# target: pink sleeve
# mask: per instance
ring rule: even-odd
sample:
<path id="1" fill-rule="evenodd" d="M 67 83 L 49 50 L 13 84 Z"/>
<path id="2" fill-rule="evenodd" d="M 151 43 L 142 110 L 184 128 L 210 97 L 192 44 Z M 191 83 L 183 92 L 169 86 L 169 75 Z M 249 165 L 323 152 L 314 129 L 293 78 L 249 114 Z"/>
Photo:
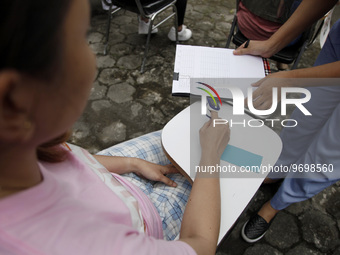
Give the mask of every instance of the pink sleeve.
<path id="1" fill-rule="evenodd" d="M 115 246 L 115 254 L 120 254 L 133 255 L 137 253 L 139 255 L 151 255 L 149 254 L 158 255 L 156 254 L 163 255 L 196 255 L 196 253 L 192 247 L 186 243 L 181 241 L 167 241 L 160 239 L 158 239 L 142 234 L 136 232 L 132 233 L 125 232 L 126 234 L 117 240 L 115 240 L 119 242 Z"/>

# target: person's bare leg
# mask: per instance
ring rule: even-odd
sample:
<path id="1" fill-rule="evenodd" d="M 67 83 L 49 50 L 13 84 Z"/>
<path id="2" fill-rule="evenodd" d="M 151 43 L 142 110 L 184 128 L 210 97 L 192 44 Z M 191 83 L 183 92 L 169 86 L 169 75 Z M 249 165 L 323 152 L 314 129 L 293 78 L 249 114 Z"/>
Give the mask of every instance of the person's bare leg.
<path id="1" fill-rule="evenodd" d="M 271 205 L 270 200 L 266 202 L 259 211 L 258 214 L 259 215 L 267 221 L 267 223 L 269 223 L 279 211 L 279 210 L 274 209 Z"/>

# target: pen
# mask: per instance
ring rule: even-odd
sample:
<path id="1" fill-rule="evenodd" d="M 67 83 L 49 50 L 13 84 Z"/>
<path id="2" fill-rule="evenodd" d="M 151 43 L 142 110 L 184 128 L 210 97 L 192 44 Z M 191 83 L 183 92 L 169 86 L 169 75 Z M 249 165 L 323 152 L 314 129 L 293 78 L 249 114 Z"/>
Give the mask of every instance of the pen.
<path id="1" fill-rule="evenodd" d="M 248 39 L 245 44 L 244 47 L 245 48 L 247 48 L 249 46 L 250 40 Z"/>

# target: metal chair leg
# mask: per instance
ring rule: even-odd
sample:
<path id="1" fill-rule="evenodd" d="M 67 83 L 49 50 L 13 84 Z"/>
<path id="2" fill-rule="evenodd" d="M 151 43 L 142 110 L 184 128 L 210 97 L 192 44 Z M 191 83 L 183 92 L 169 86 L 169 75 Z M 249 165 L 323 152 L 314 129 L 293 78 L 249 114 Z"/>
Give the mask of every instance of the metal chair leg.
<path id="1" fill-rule="evenodd" d="M 142 62 L 140 73 L 144 73 L 144 69 L 145 65 L 148 52 L 149 48 L 149 44 L 152 30 L 153 22 L 155 17 L 153 15 L 150 19 L 150 24 L 148 29 L 148 33 L 146 43 L 144 54 L 144 56 Z"/>
<path id="2" fill-rule="evenodd" d="M 112 8 L 112 3 L 109 7 L 108 14 L 108 21 L 106 34 L 106 38 L 104 50 L 104 55 L 108 54 L 107 53 L 107 49 L 109 40 L 110 29 L 112 17 L 112 15 L 122 9 L 120 7 L 116 7 L 113 11 Z"/>
<path id="3" fill-rule="evenodd" d="M 106 33 L 106 40 L 104 50 L 104 54 L 105 56 L 107 54 L 107 50 L 109 39 L 110 30 L 111 20 L 112 4 L 109 6 L 108 15 L 108 21 Z"/>
<path id="4" fill-rule="evenodd" d="M 173 12 L 175 13 L 174 18 L 175 16 L 174 21 L 175 28 L 176 40 L 176 44 L 180 43 L 179 42 L 178 37 L 178 18 L 177 9 L 175 5 L 173 5 Z"/>
<path id="5" fill-rule="evenodd" d="M 228 37 L 227 42 L 225 47 L 228 48 L 229 48 L 233 34 L 234 34 L 235 26 L 236 26 L 237 18 L 235 14 L 232 24 Z"/>
<path id="6" fill-rule="evenodd" d="M 302 55 L 307 47 L 308 42 L 306 41 L 301 48 L 300 52 L 299 52 L 298 56 L 295 61 L 291 69 L 292 70 L 296 69 L 299 62 L 302 56 Z"/>
<path id="7" fill-rule="evenodd" d="M 144 56 L 142 62 L 140 73 L 144 73 L 144 69 L 146 62 L 147 57 L 149 49 L 151 34 L 153 27 L 154 21 L 156 17 L 160 12 L 155 12 L 150 18 L 150 24 L 148 29 L 148 33 L 145 47 Z M 173 15 L 175 18 L 175 22 L 176 40 L 176 44 L 178 44 L 178 27 L 177 10 L 174 4 L 173 6 L 175 15 Z M 156 25 L 156 27 L 157 27 L 173 16 L 171 15 L 161 22 Z"/>

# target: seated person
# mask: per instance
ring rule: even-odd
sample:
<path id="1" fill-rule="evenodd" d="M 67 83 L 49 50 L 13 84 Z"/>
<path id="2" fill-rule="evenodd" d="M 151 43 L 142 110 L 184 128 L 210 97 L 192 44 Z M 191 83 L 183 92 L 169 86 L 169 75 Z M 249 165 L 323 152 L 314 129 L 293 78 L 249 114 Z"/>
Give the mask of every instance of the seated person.
<path id="1" fill-rule="evenodd" d="M 184 22 L 185 13 L 187 4 L 187 0 L 177 0 L 175 5 L 176 5 L 178 16 L 178 40 L 181 41 L 186 41 L 190 39 L 192 35 L 192 31 L 189 29 L 183 24 Z M 149 30 L 150 23 L 149 19 L 141 17 L 139 17 L 139 25 L 138 30 L 139 34 L 148 34 L 148 28 Z M 176 30 L 173 26 L 168 33 L 168 38 L 172 41 L 176 41 L 176 33 L 175 35 Z M 108 9 L 108 6 L 102 1 L 103 8 L 106 10 Z M 152 30 L 152 33 L 157 33 L 158 29 L 157 28 Z M 150 0 L 141 0 L 141 3 L 146 2 L 150 2 Z M 128 1 L 132 1 L 132 5 L 134 2 L 134 0 L 125 0 Z M 110 0 L 106 1 L 110 2 Z"/>
<path id="2" fill-rule="evenodd" d="M 241 32 L 244 36 L 251 40 L 259 40 L 261 41 L 266 40 L 272 36 L 282 25 L 290 16 L 298 6 L 301 0 L 292 0 L 286 1 L 282 0 L 270 1 L 265 1 L 241 0 L 238 6 L 237 17 L 237 25 Z M 284 70 L 288 68 L 288 64 L 277 63 L 278 70 Z M 294 44 L 297 40 L 296 38 L 290 45 Z"/>
<path id="3" fill-rule="evenodd" d="M 181 175 L 164 176 L 177 171 L 170 165 L 162 166 L 141 159 L 113 156 L 105 151 L 100 155 L 93 156 L 77 146 L 61 145 L 67 138 L 66 134 L 85 108 L 95 75 L 95 58 L 88 45 L 86 35 L 89 28 L 90 9 L 88 0 L 2 0 L 0 11 L 0 124 L 0 254 L 49 254 L 53 255 L 76 254 L 102 254 L 215 254 L 219 231 L 220 220 L 219 178 L 206 178 L 206 173 L 198 173 L 191 190 Z M 211 119 L 200 129 L 200 139 L 202 151 L 200 166 L 217 165 L 229 139 L 229 129 L 225 124 L 214 128 Z M 173 208 L 157 206 L 166 199 L 175 199 Z M 139 180 L 136 175 L 121 176 L 133 172 L 151 181 Z M 177 225 L 173 232 L 165 223 L 169 221 Z M 142 191 L 138 182 L 146 182 L 148 189 Z M 148 188 L 156 186 L 163 191 L 159 194 Z M 183 197 L 179 206 L 174 206 L 178 197 Z M 162 151 L 149 144 L 157 155 Z M 171 220 L 161 222 L 169 216 Z"/>

